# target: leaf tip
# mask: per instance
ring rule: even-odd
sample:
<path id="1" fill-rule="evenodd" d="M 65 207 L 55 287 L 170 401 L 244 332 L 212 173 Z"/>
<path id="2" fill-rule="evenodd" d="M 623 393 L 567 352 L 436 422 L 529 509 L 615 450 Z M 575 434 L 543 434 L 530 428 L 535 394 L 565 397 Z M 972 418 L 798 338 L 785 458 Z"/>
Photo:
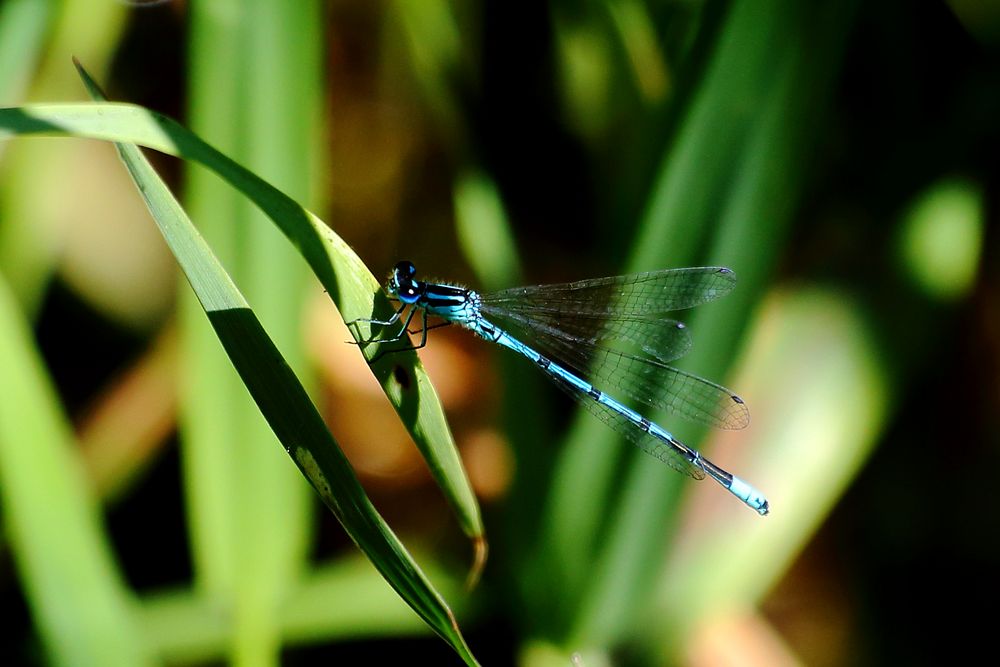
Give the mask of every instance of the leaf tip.
<path id="1" fill-rule="evenodd" d="M 472 591 L 478 584 L 481 578 L 488 556 L 488 543 L 483 535 L 478 535 L 473 538 L 474 559 L 465 582 L 465 587 L 466 591 Z"/>
<path id="2" fill-rule="evenodd" d="M 73 63 L 87 90 L 91 98 L 102 101 L 107 101 L 107 96 L 101 88 L 90 75 L 76 56 L 73 54 L 72 59 Z"/>

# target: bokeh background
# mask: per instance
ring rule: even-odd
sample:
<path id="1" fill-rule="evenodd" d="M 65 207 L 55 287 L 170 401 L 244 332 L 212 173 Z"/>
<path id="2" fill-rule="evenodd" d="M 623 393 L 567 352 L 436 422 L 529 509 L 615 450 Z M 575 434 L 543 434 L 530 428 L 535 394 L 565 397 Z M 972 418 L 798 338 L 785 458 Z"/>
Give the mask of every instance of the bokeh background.
<path id="1" fill-rule="evenodd" d="M 152 158 L 311 392 L 374 502 L 447 598 L 474 654 L 485 664 L 917 664 L 989 650 L 1000 547 L 995 471 L 1000 463 L 1000 293 L 996 192 L 1000 147 L 1000 5 L 983 2 L 713 0 L 514 3 L 469 0 L 125 2 L 115 0 L 0 1 L 0 95 L 5 106 L 87 99 L 69 59 L 75 54 L 117 99 L 165 113 L 320 214 L 379 277 L 404 257 L 428 275 L 486 289 L 696 264 L 730 265 L 741 279 L 736 293 L 687 317 L 696 345 L 683 367 L 725 383 L 750 404 L 752 426 L 735 434 L 676 427 L 681 436 L 768 493 L 773 513 L 760 519 L 711 483 L 693 484 L 632 449 L 550 387 L 534 368 L 453 327 L 435 331 L 422 356 L 442 401 L 485 516 L 491 556 L 476 590 L 462 589 L 473 552 L 429 472 L 349 338 L 342 318 L 291 246 L 244 199 L 205 171 L 162 156 Z M 458 663 L 458 658 L 394 595 L 320 504 L 254 410 L 110 145 L 78 138 L 5 138 L 0 145 L 0 274 L 5 292 L 0 345 L 19 359 L 37 357 L 64 428 L 51 436 L 21 427 L 12 411 L 0 413 L 0 603 L 5 621 L 2 664 L 83 664 L 57 648 L 85 630 L 89 588 L 115 587 L 128 601 L 128 634 L 149 664 Z M 102 565 L 86 568 L 74 525 L 18 495 L 25 487 L 89 506 L 98 518 L 88 538 Z M 40 559 L 19 541 L 23 525 L 50 529 L 49 558 Z M 31 394 L 0 370 L 5 397 Z M 62 489 L 56 466 L 80 485 Z M 29 457 L 54 445 L 59 458 Z"/>

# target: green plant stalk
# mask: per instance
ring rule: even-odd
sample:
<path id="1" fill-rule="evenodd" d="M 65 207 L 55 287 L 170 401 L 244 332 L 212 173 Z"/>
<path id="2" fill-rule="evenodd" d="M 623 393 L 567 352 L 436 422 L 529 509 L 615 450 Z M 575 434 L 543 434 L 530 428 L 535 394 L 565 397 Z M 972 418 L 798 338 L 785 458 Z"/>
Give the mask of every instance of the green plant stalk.
<path id="1" fill-rule="evenodd" d="M 238 385 L 239 379 L 228 369 L 220 369 L 220 377 L 204 377 L 203 364 L 220 360 L 216 350 L 198 338 L 214 338 L 195 311 L 186 328 L 193 350 L 203 353 L 191 365 L 207 390 L 187 397 L 184 403 L 191 414 L 191 423 L 205 423 L 211 428 L 191 432 L 192 438 L 184 443 L 189 460 L 225 464 L 191 471 L 202 493 L 192 496 L 192 510 L 202 515 L 193 522 L 211 535 L 227 530 L 229 546 L 237 542 L 240 547 L 199 556 L 213 565 L 211 581 L 229 577 L 235 602 L 234 662 L 241 664 L 275 662 L 280 646 L 277 607 L 302 569 L 310 530 L 308 494 L 294 470 L 279 460 L 274 438 L 253 402 L 241 391 L 216 392 L 211 384 Z M 218 129 L 227 152 L 301 199 L 308 195 L 316 123 L 302 121 L 318 116 L 318 21 L 316 3 L 258 3 L 245 12 L 239 3 L 199 3 L 192 6 L 190 117 L 195 128 L 211 133 Z M 300 332 L 305 282 L 303 268 L 293 248 L 280 241 L 280 233 L 253 205 L 192 164 L 188 172 L 193 194 L 188 203 L 199 219 L 212 218 L 211 231 L 229 242 L 228 263 L 293 368 L 301 375 L 306 362 Z M 213 506 L 211 479 L 230 474 L 228 489 L 232 496 L 219 506 Z M 227 430 L 211 429 L 213 418 L 226 418 Z"/>
<path id="2" fill-rule="evenodd" d="M 99 506 L 87 485 L 69 424 L 63 412 L 32 337 L 31 329 L 4 277 L 0 274 L 0 366 L 5 374 L 0 386 L 0 502 L 5 530 L 27 600 L 49 661 L 58 665 L 153 664 L 140 639 L 132 612 L 134 603 L 117 568 L 101 522 Z"/>
<path id="3" fill-rule="evenodd" d="M 423 100 L 437 124 L 438 131 L 453 145 L 464 151 L 468 140 L 466 123 L 460 108 L 460 102 L 452 84 L 464 64 L 473 61 L 462 50 L 473 40 L 463 39 L 463 28 L 450 3 L 444 0 L 395 0 L 389 5 L 395 23 L 396 39 L 387 40 L 388 48 L 398 49 L 402 44 L 406 55 L 398 55 L 388 60 L 409 62 L 415 81 L 422 93 Z"/>
<path id="4" fill-rule="evenodd" d="M 246 82 L 242 113 L 246 117 L 243 143 L 247 165 L 301 201 L 308 201 L 319 132 L 321 11 L 317 0 L 293 3 L 271 0 L 254 4 L 246 16 L 241 78 Z M 246 608 L 236 636 L 237 657 L 244 656 L 243 664 L 258 664 L 265 655 L 273 665 L 280 662 L 281 606 L 304 570 L 313 526 L 311 497 L 292 468 L 273 465 L 274 437 L 262 422 L 249 420 L 255 406 L 245 405 L 245 422 L 254 431 L 247 440 L 261 444 L 260 455 L 246 459 L 247 483 L 242 487 L 240 523 L 252 537 L 253 555 L 244 560 L 239 590 Z M 293 368 L 302 376 L 307 364 L 301 325 L 306 293 L 306 273 L 294 248 L 281 242 L 280 233 L 250 202 L 244 199 L 247 242 L 243 248 L 240 279 Z M 271 499 L 260 495 L 263 481 L 273 492 Z"/>
<path id="5" fill-rule="evenodd" d="M 243 552 L 240 545 L 240 475 L 243 449 L 254 450 L 246 456 L 259 455 L 259 441 L 246 448 L 242 438 L 251 427 L 239 422 L 246 418 L 248 401 L 239 378 L 231 363 L 220 353 L 218 338 L 205 318 L 195 293 L 181 288 L 179 303 L 180 355 L 182 365 L 180 398 L 181 458 L 196 590 L 221 604 L 234 602 L 239 575 L 236 565 Z M 189 53 L 192 60 L 189 99 L 191 122 L 229 151 L 240 142 L 240 78 L 234 74 L 241 56 L 238 32 L 230 26 L 239 12 L 237 3 L 230 0 L 214 3 L 192 2 Z M 239 271 L 239 231 L 236 223 L 243 206 L 241 194 L 220 184 L 207 170 L 189 166 L 185 172 L 185 203 L 203 235 L 221 261 Z M 202 15 L 207 13 L 219 23 L 215 25 Z M 259 416 L 250 417 L 257 425 Z"/>

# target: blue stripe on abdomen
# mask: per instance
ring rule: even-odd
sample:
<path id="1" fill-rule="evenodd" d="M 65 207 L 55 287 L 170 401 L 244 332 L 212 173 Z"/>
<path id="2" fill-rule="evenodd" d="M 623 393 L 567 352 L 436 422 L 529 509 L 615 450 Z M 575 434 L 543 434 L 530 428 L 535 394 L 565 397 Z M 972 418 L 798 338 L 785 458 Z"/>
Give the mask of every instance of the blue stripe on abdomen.
<path id="1" fill-rule="evenodd" d="M 655 423 L 597 389 L 591 384 L 489 323 L 477 317 L 470 328 L 501 345 L 525 356 L 557 380 L 557 384 L 586 395 L 595 402 L 634 424 L 636 428 L 663 443 L 650 449 L 643 447 L 647 452 L 683 472 L 697 471 L 700 479 L 706 472 L 721 485 L 746 504 L 764 516 L 770 511 L 768 501 L 759 491 L 743 480 L 718 467 L 679 441 L 670 433 Z M 691 466 L 690 470 L 684 470 L 671 462 L 671 456 L 681 459 Z"/>

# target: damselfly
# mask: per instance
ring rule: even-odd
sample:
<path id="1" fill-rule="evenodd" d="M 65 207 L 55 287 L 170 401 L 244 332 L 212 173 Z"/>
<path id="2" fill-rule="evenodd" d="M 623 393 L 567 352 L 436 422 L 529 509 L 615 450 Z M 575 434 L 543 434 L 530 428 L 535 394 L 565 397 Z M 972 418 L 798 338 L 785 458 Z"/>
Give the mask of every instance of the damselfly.
<path id="1" fill-rule="evenodd" d="M 683 268 L 587 280 L 572 283 L 519 287 L 485 295 L 459 286 L 417 280 L 414 264 L 402 260 L 393 268 L 386 289 L 390 297 L 402 303 L 390 320 L 355 319 L 386 327 L 402 320 L 401 330 L 394 336 L 361 342 L 385 343 L 403 339 L 417 311 L 421 314 L 421 342 L 401 349 L 416 349 L 426 345 L 428 329 L 453 323 L 523 355 L 536 364 L 552 381 L 609 426 L 678 471 L 699 480 L 708 475 L 762 516 L 770 510 L 765 496 L 748 483 L 721 468 L 659 426 L 606 392 L 620 392 L 623 396 L 686 419 L 721 428 L 740 429 L 749 424 L 749 412 L 743 401 L 725 387 L 667 365 L 690 350 L 691 340 L 685 325 L 666 314 L 708 302 L 729 293 L 736 283 L 732 270 L 720 267 Z M 442 324 L 428 326 L 428 314 L 441 318 Z"/>

